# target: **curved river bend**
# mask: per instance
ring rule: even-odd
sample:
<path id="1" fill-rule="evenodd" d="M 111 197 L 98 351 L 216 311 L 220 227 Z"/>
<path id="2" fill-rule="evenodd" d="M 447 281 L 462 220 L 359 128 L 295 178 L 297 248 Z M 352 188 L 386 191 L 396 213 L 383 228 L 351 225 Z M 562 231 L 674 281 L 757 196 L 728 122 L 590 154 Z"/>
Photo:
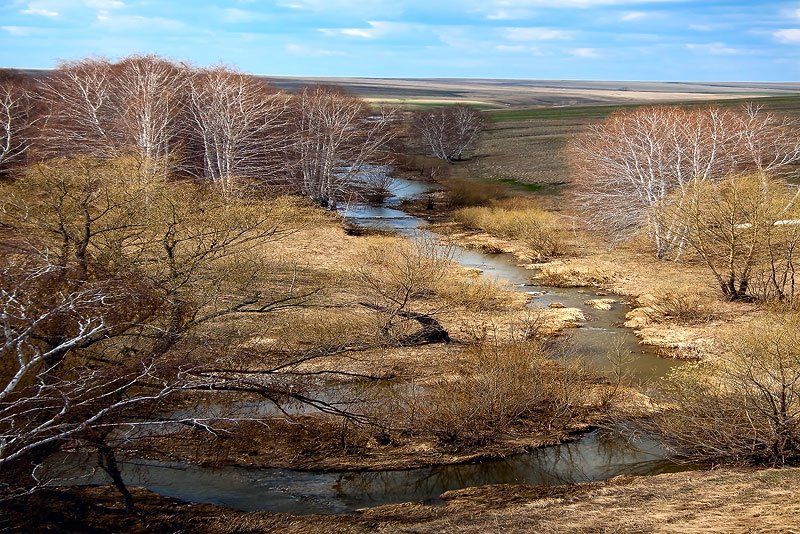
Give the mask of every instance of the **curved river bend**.
<path id="1" fill-rule="evenodd" d="M 128 484 L 144 486 L 157 493 L 186 501 L 217 504 L 248 511 L 257 510 L 303 514 L 316 513 L 347 513 L 366 507 L 409 501 L 434 501 L 445 491 L 486 484 L 525 483 L 550 485 L 603 480 L 622 474 L 649 475 L 678 470 L 677 466 L 666 461 L 659 445 L 643 437 L 632 442 L 621 436 L 591 432 L 569 443 L 541 448 L 529 453 L 479 463 L 429 467 L 398 471 L 356 472 L 305 472 L 282 469 L 208 468 L 192 465 L 136 460 L 121 463 L 123 475 Z M 632 331 L 621 326 L 628 307 L 619 302 L 609 311 L 596 310 L 584 305 L 585 301 L 598 295 L 592 291 L 576 288 L 544 288 L 530 284 L 530 271 L 518 265 L 511 255 L 489 255 L 455 246 L 453 259 L 463 266 L 479 269 L 483 276 L 508 282 L 518 290 L 531 294 L 531 307 L 543 307 L 555 302 L 581 309 L 589 320 L 580 328 L 571 329 L 568 334 L 575 351 L 590 364 L 601 369 L 608 365 L 606 355 L 611 347 L 620 347 L 631 354 L 629 369 L 636 378 L 646 380 L 661 377 L 676 362 L 658 358 L 654 351 L 640 345 Z M 401 210 L 401 202 L 431 189 L 431 185 L 397 178 L 391 186 L 392 195 L 380 205 L 357 204 L 344 207 L 341 211 L 351 223 L 365 227 L 392 230 L 413 239 L 421 236 L 431 240 L 438 237 L 424 229 L 426 222 Z M 100 471 L 71 480 L 70 484 L 109 483 Z M 82 473 L 92 460 L 70 456 L 72 476 Z"/>

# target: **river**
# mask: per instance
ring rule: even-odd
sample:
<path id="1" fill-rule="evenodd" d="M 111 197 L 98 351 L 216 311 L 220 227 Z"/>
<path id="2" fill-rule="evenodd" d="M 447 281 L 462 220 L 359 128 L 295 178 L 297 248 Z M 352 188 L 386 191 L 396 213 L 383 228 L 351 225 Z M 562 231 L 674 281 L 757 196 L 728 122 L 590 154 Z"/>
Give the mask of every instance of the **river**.
<path id="1" fill-rule="evenodd" d="M 248 511 L 289 512 L 299 514 L 322 513 L 350 513 L 361 508 L 390 503 L 417 501 L 433 502 L 445 491 L 487 484 L 524 483 L 549 485 L 603 480 L 622 474 L 649 475 L 681 469 L 665 460 L 659 444 L 646 438 L 630 439 L 620 435 L 593 431 L 574 441 L 500 459 L 467 464 L 372 472 L 306 472 L 281 469 L 209 468 L 184 464 L 135 460 L 120 462 L 126 483 L 145 487 L 157 493 L 186 501 L 217 504 Z M 511 255 L 490 255 L 454 246 L 453 259 L 461 265 L 480 270 L 483 276 L 507 282 L 517 290 L 530 294 L 530 307 L 545 307 L 554 302 L 582 310 L 588 319 L 580 328 L 570 329 L 567 335 L 574 352 L 595 368 L 609 370 L 607 352 L 616 345 L 629 354 L 628 371 L 641 382 L 663 376 L 676 362 L 658 357 L 653 349 L 641 346 L 633 332 L 622 326 L 628 307 L 620 301 L 607 311 L 596 310 L 586 305 L 585 300 L 607 295 L 586 288 L 545 288 L 531 284 L 531 272 L 518 264 Z M 364 227 L 392 230 L 412 239 L 440 239 L 425 228 L 426 221 L 401 210 L 402 201 L 430 190 L 432 185 L 397 178 L 391 186 L 391 194 L 380 206 L 361 203 L 342 207 L 341 212 L 351 223 Z M 62 464 L 71 479 L 62 483 L 75 484 L 109 483 L 102 471 L 86 472 L 86 466 L 92 463 L 90 458 L 67 456 Z"/>

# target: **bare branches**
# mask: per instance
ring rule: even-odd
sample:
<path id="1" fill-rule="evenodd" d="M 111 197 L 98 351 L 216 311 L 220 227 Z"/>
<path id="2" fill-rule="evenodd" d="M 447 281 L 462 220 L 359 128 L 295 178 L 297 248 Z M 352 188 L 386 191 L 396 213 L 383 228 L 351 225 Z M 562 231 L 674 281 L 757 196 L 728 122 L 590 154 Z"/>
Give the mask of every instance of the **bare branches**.
<path id="1" fill-rule="evenodd" d="M 414 113 L 411 128 L 412 133 L 430 152 L 434 156 L 445 161 L 454 161 L 461 160 L 465 152 L 474 148 L 483 127 L 483 117 L 480 112 L 469 106 L 457 105 L 431 110 L 418 111 Z"/>
<path id="2" fill-rule="evenodd" d="M 700 363 L 678 368 L 662 384 L 660 408 L 649 421 L 640 422 L 647 431 L 659 436 L 675 459 L 716 464 L 783 466 L 800 458 L 800 359 L 797 315 L 782 316 L 772 315 L 755 323 L 745 331 L 737 330 L 734 336 L 721 339 L 721 353 L 717 361 Z"/>
<path id="3" fill-rule="evenodd" d="M 732 177 L 718 182 L 692 182 L 680 192 L 680 202 L 669 197 L 656 210 L 663 221 L 674 221 L 685 226 L 684 240 L 708 266 L 726 298 L 734 300 L 755 297 L 790 302 L 795 298 L 795 262 L 794 253 L 800 241 L 800 207 L 797 189 L 779 180 L 761 174 Z M 750 284 L 755 279 L 755 288 Z"/>
<path id="4" fill-rule="evenodd" d="M 10 172 L 11 168 L 25 162 L 25 157 L 33 139 L 33 129 L 38 119 L 35 115 L 30 88 L 21 80 L 13 78 L 0 80 L 0 180 Z"/>
<path id="5" fill-rule="evenodd" d="M 187 78 L 184 68 L 154 56 L 132 56 L 114 64 L 101 60 L 86 60 L 62 65 L 53 75 L 42 84 L 40 94 L 46 108 L 46 121 L 41 140 L 44 154 L 58 157 L 67 154 L 80 154 L 101 158 L 110 158 L 124 155 L 136 157 L 146 174 L 164 170 L 177 159 L 179 146 L 179 127 Z"/>
<path id="6" fill-rule="evenodd" d="M 693 110 L 674 107 L 656 107 L 615 114 L 603 124 L 594 127 L 572 144 L 579 201 L 589 219 L 607 230 L 614 239 L 622 240 L 644 231 L 652 241 L 657 257 L 664 258 L 682 251 L 686 229 L 685 224 L 678 219 L 663 220 L 653 208 L 671 198 L 677 212 L 682 209 L 682 191 L 694 181 L 718 181 L 732 174 L 758 170 L 773 173 L 788 172 L 789 166 L 800 161 L 800 136 L 788 120 L 781 120 L 754 107 L 739 111 L 712 108 Z"/>
<path id="7" fill-rule="evenodd" d="M 100 435 L 150 418 L 167 398 L 188 391 L 206 390 L 224 384 L 240 386 L 241 382 L 202 373 L 231 356 L 232 347 L 211 351 L 213 323 L 247 314 L 260 316 L 308 304 L 319 291 L 295 281 L 272 280 L 268 268 L 250 256 L 253 245 L 263 246 L 293 231 L 280 202 L 225 196 L 217 190 L 140 174 L 138 163 L 128 159 L 105 161 L 80 159 L 39 164 L 2 189 L 4 201 L 0 215 L 5 249 L 0 280 L 0 325 L 3 342 L 0 377 L 0 465 L 50 453 L 65 442 L 98 441 Z M 252 381 L 249 391 L 269 395 L 281 387 L 274 380 Z"/>
<path id="8" fill-rule="evenodd" d="M 202 176 L 216 182 L 227 194 L 231 191 L 235 179 L 271 181 L 279 177 L 284 170 L 283 155 L 292 144 L 287 134 L 289 100 L 287 95 L 275 91 L 258 79 L 221 68 L 193 72 L 189 82 L 189 111 L 192 125 L 189 129 L 189 135 L 195 138 L 194 143 L 202 150 Z"/>
<path id="9" fill-rule="evenodd" d="M 361 100 L 328 87 L 317 86 L 303 89 L 293 100 L 293 114 L 295 118 L 292 133 L 294 139 L 291 162 L 292 174 L 300 191 L 322 205 L 335 208 L 343 195 L 351 189 L 362 173 L 369 170 L 369 165 L 379 163 L 388 142 L 396 135 L 392 126 L 394 112 L 385 110 L 371 114 Z"/>

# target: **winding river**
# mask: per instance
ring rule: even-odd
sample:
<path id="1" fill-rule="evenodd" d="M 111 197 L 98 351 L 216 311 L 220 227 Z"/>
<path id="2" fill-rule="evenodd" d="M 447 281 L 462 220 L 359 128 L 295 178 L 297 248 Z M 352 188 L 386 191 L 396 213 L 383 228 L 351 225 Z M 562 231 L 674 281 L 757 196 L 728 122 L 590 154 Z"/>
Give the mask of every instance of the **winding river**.
<path id="1" fill-rule="evenodd" d="M 444 491 L 487 484 L 524 483 L 549 485 L 604 480 L 621 474 L 649 475 L 678 470 L 677 466 L 666 461 L 659 444 L 644 438 L 633 440 L 594 431 L 571 442 L 501 459 L 468 464 L 373 472 L 305 472 L 282 469 L 208 468 L 198 466 L 140 460 L 121 463 L 127 484 L 144 486 L 157 493 L 186 501 L 217 504 L 248 511 L 258 510 L 301 514 L 320 513 L 351 513 L 361 508 L 390 503 L 417 501 L 435 502 Z M 530 307 L 545 307 L 554 302 L 580 309 L 587 317 L 586 323 L 567 334 L 575 352 L 596 368 L 608 369 L 607 353 L 610 347 L 617 346 L 630 353 L 629 371 L 642 382 L 663 376 L 675 362 L 658 358 L 654 351 L 641 345 L 632 331 L 621 326 L 628 307 L 619 301 L 608 311 L 596 310 L 584 304 L 586 300 L 603 296 L 594 291 L 578 288 L 544 288 L 530 284 L 530 271 L 519 265 L 511 255 L 490 255 L 455 246 L 453 257 L 459 264 L 480 270 L 483 276 L 506 281 L 518 290 L 530 294 Z M 411 238 L 438 238 L 425 229 L 426 222 L 401 210 L 402 201 L 430 190 L 432 185 L 397 178 L 391 186 L 391 196 L 380 205 L 358 204 L 343 207 L 341 211 L 351 223 L 365 227 L 392 230 Z M 109 483 L 104 474 L 97 471 L 68 482 L 72 484 Z M 70 458 L 72 475 L 78 475 L 80 468 L 92 462 L 86 458 Z"/>

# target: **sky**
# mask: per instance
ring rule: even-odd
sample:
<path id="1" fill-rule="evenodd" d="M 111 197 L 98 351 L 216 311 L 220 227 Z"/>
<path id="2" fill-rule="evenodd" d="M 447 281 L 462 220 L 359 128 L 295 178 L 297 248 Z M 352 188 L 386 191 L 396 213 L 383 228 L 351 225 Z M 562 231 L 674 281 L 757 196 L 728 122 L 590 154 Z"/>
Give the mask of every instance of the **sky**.
<path id="1" fill-rule="evenodd" d="M 299 76 L 446 77 L 538 79 L 702 81 L 800 81 L 800 1 L 582 0 L 161 0 L 0 0 L 0 67 L 51 68 L 61 61 L 96 55 L 113 59 L 136 53 L 153 53 L 203 66 L 223 64 L 256 74 Z"/>

